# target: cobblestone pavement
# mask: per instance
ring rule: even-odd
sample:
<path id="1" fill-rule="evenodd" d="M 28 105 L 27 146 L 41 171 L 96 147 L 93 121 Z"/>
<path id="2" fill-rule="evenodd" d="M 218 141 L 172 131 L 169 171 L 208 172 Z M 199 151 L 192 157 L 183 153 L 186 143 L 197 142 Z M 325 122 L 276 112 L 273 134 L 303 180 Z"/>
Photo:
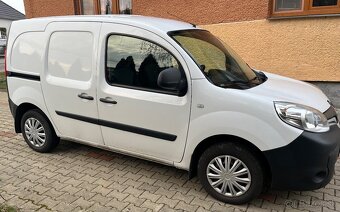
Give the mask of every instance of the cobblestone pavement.
<path id="1" fill-rule="evenodd" d="M 74 143 L 63 141 L 53 153 L 47 154 L 42 154 L 32 151 L 26 144 L 21 135 L 14 134 L 12 118 L 8 106 L 6 93 L 0 91 L 0 203 L 16 207 L 21 211 L 140 211 L 259 211 L 290 211 L 299 210 L 322 211 L 340 211 L 340 165 L 338 161 L 335 177 L 327 187 L 315 191 L 303 192 L 269 191 L 247 205 L 235 206 L 224 204 L 213 199 L 203 190 L 197 179 L 188 180 L 186 172 L 169 167 L 121 155 Z"/>

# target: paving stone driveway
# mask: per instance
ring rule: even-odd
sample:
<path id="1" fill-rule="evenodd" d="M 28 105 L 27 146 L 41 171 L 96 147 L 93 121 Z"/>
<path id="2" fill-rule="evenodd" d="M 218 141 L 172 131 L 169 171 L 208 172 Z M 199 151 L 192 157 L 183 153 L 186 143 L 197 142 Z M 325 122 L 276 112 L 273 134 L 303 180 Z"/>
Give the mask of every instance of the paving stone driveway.
<path id="1" fill-rule="evenodd" d="M 177 169 L 121 155 L 74 143 L 63 141 L 53 153 L 47 154 L 42 154 L 32 151 L 25 143 L 21 135 L 15 135 L 13 128 L 13 122 L 8 106 L 6 93 L 0 91 L 0 204 L 4 204 L 17 207 L 21 211 L 140 211 L 267 211 L 291 211 L 298 210 L 321 211 L 340 211 L 340 160 L 337 164 L 335 177 L 327 187 L 319 190 L 307 192 L 300 192 L 270 191 L 264 194 L 259 198 L 247 205 L 235 206 L 224 204 L 213 199 L 203 190 L 197 179 L 187 180 L 187 173 Z"/>

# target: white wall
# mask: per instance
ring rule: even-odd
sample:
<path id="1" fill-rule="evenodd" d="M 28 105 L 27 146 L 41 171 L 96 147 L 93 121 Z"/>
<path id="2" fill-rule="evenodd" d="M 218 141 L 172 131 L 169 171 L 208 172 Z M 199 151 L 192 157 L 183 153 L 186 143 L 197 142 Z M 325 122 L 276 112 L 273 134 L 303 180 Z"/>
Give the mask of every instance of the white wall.
<path id="1" fill-rule="evenodd" d="M 8 33 L 10 25 L 11 25 L 12 21 L 11 20 L 1 19 L 0 20 L 0 28 L 6 28 L 7 29 L 7 33 Z"/>

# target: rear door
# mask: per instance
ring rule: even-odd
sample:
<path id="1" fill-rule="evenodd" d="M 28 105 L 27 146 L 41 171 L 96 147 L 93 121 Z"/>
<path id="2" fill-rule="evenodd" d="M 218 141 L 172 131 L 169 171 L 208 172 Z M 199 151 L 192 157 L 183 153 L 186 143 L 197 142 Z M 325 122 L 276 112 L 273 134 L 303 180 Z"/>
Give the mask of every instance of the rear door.
<path id="1" fill-rule="evenodd" d="M 100 23 L 91 22 L 87 23 L 56 22 L 48 25 L 46 31 L 49 36 L 48 45 L 45 56 L 45 71 L 42 75 L 42 86 L 46 105 L 48 109 L 49 113 L 62 137 L 79 140 L 96 144 L 103 144 L 103 141 L 100 128 L 97 123 L 98 115 L 96 89 L 96 75 L 97 47 L 100 28 Z"/>
<path id="2" fill-rule="evenodd" d="M 103 23 L 100 41 L 101 45 L 101 64 L 98 81 L 98 100 L 99 120 L 102 127 L 103 137 L 106 145 L 122 151 L 164 162 L 179 162 L 183 156 L 187 135 L 190 112 L 191 98 L 190 83 L 188 90 L 182 95 L 178 95 L 159 88 L 157 84 L 157 77 L 162 70 L 172 67 L 179 71 L 190 80 L 188 70 L 184 60 L 174 47 L 165 40 L 152 32 L 135 27 L 124 25 Z"/>

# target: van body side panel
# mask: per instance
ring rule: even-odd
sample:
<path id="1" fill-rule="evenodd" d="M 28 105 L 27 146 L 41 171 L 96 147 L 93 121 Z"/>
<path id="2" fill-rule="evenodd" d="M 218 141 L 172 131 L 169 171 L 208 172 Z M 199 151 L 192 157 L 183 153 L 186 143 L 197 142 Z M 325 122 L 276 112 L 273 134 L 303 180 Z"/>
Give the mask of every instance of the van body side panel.
<path id="1" fill-rule="evenodd" d="M 9 62 L 11 67 L 11 72 L 24 74 L 31 75 L 39 76 L 42 71 L 44 67 L 44 57 L 43 57 L 46 46 L 46 34 L 43 32 L 26 32 L 19 35 L 15 40 L 12 47 L 10 54 Z"/>
<path id="2" fill-rule="evenodd" d="M 100 63 L 98 83 L 98 98 L 110 98 L 116 101 L 116 104 L 108 104 L 101 101 L 98 102 L 99 118 L 102 123 L 102 130 L 105 143 L 109 147 L 123 151 L 129 151 L 150 158 L 157 158 L 161 161 L 165 160 L 170 162 L 179 161 L 182 159 L 187 137 L 191 105 L 191 86 L 189 85 L 187 93 L 183 96 L 174 95 L 137 89 L 131 85 L 131 88 L 112 84 L 107 83 L 105 73 L 114 73 L 115 70 L 111 69 L 105 70 L 106 66 L 105 62 L 108 37 L 112 35 L 129 36 L 147 42 L 151 41 L 160 48 L 164 49 L 172 54 L 179 62 L 183 67 L 188 83 L 190 82 L 190 77 L 189 70 L 185 61 L 179 52 L 166 40 L 156 34 L 144 29 L 123 24 L 103 23 L 100 42 Z M 124 52 L 123 59 L 119 53 L 115 57 L 117 62 L 126 59 L 129 55 L 135 62 L 135 64 L 140 64 L 146 60 L 147 56 L 157 53 L 157 51 L 151 51 L 145 55 L 138 50 L 130 55 L 125 53 L 130 50 L 123 45 L 115 52 Z M 136 66 L 133 72 L 137 74 L 140 69 Z M 145 47 L 140 51 L 149 51 Z M 116 48 L 111 47 L 112 52 Z"/>
<path id="3" fill-rule="evenodd" d="M 37 107 L 44 113 L 51 122 L 54 127 L 55 130 L 57 135 L 61 135 L 60 134 L 57 130 L 48 112 L 45 103 L 44 105 L 44 100 L 41 89 L 41 85 L 40 81 L 34 81 L 34 80 L 19 78 L 11 76 L 7 77 L 8 88 L 8 92 L 10 97 L 10 101 L 12 101 L 17 107 L 25 103 L 29 103 L 36 106 Z"/>
<path id="4" fill-rule="evenodd" d="M 45 53 L 44 69 L 41 75 L 41 80 L 45 102 L 51 117 L 63 138 L 67 138 L 95 144 L 103 144 L 103 141 L 100 126 L 96 123 L 88 122 L 74 118 L 75 117 L 84 116 L 96 120 L 98 119 L 98 115 L 96 89 L 96 73 L 97 47 L 101 23 L 91 22 L 93 23 L 53 22 L 48 25 L 45 32 L 47 38 L 47 47 Z M 62 114 L 70 114 L 73 116 L 65 116 Z"/>
<path id="5" fill-rule="evenodd" d="M 49 114 L 45 104 L 41 84 L 40 75 L 43 69 L 44 59 L 43 53 L 44 53 L 46 46 L 46 37 L 43 31 L 32 31 L 34 30 L 38 30 L 39 27 L 34 27 L 30 31 L 24 32 L 21 31 L 23 26 L 22 22 L 14 22 L 11 26 L 10 34 L 8 39 L 7 58 L 7 68 L 8 72 L 7 81 L 8 94 L 11 102 L 17 107 L 24 103 L 28 103 L 36 106 L 46 115 L 53 125 L 57 135 L 61 135 L 60 134 Z"/>
<path id="6" fill-rule="evenodd" d="M 255 95 L 247 95 L 247 93 L 241 90 L 220 88 L 211 84 L 206 80 L 192 80 L 193 92 L 192 116 L 191 116 L 187 143 L 184 157 L 181 163 L 175 163 L 175 167 L 188 170 L 190 165 L 191 157 L 198 144 L 205 139 L 215 135 L 232 135 L 241 138 L 250 142 L 262 151 L 273 149 L 287 145 L 298 137 L 303 131 L 288 125 L 281 121 L 275 113 L 273 103 L 269 101 L 267 102 L 264 100 L 262 104 L 253 104 L 260 99 Z"/>

